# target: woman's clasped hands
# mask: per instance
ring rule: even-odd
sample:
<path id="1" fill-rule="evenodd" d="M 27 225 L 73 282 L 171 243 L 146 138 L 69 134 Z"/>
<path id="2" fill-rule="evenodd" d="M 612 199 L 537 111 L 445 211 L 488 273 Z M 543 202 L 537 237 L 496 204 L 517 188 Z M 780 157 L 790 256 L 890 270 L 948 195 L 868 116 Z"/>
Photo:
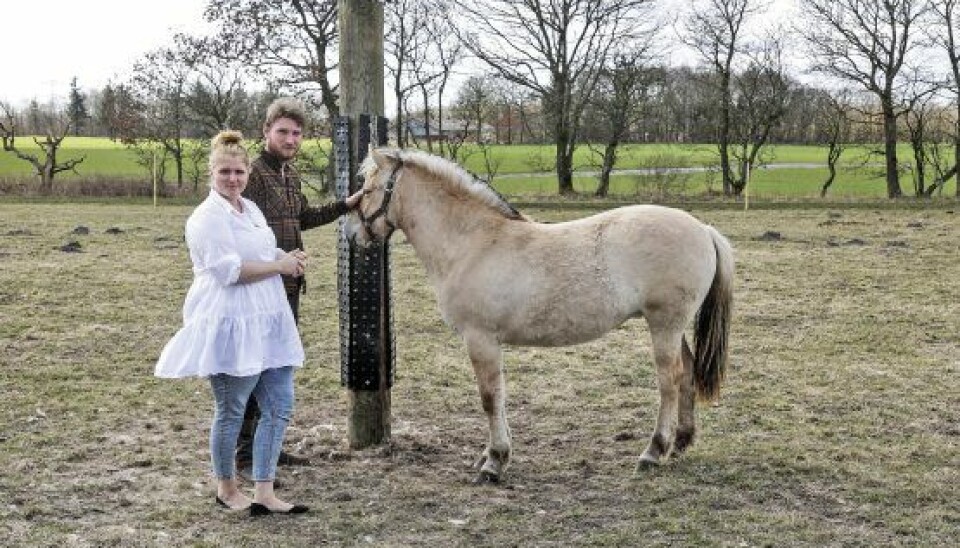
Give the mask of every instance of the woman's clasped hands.
<path id="1" fill-rule="evenodd" d="M 295 249 L 282 255 L 279 260 L 282 274 L 295 277 L 299 277 L 304 274 L 307 264 L 307 256 L 305 252 L 299 249 Z"/>

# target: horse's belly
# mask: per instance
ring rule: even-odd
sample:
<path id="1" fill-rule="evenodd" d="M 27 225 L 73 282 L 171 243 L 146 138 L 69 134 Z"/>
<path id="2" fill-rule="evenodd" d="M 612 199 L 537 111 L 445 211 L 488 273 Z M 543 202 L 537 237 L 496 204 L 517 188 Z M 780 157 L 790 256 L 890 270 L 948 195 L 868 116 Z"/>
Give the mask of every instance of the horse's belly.
<path id="1" fill-rule="evenodd" d="M 588 342 L 603 336 L 608 330 L 590 333 L 574 330 L 568 331 L 557 330 L 553 331 L 536 334 L 528 332 L 508 332 L 502 335 L 501 342 L 505 344 L 520 346 L 526 346 L 549 347 L 573 345 Z"/>
<path id="2" fill-rule="evenodd" d="M 499 333 L 499 338 L 503 343 L 524 346 L 564 346 L 587 342 L 598 338 L 620 325 L 630 317 L 610 307 L 602 310 L 578 308 L 572 309 L 550 309 L 526 314 L 520 313 L 513 316 L 502 327 Z"/>

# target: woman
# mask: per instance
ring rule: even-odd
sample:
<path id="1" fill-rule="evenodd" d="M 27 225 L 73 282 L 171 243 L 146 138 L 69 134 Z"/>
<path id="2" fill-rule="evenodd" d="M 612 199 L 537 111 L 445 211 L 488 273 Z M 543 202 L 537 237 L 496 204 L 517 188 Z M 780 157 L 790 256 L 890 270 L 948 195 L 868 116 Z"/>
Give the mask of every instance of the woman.
<path id="1" fill-rule="evenodd" d="M 186 297 L 183 313 L 184 325 L 164 348 L 154 373 L 159 377 L 180 378 L 194 376 L 208 377 L 215 402 L 215 412 L 210 433 L 210 447 L 213 470 L 218 480 L 216 503 L 229 509 L 250 511 L 253 516 L 274 513 L 304 514 L 309 508 L 284 502 L 274 494 L 274 478 L 282 440 L 293 409 L 293 369 L 303 364 L 304 355 L 297 328 L 279 275 L 302 276 L 307 257 L 300 249 L 287 253 L 277 248 L 275 236 L 257 205 L 241 196 L 249 175 L 250 161 L 239 132 L 223 131 L 213 139 L 209 162 L 212 189 L 208 197 L 194 211 L 186 222 L 186 239 L 193 265 L 194 279 Z M 246 405 L 251 394 L 260 405 L 261 415 L 254 440 L 253 465 L 255 492 L 252 500 L 239 490 L 235 474 L 235 448 Z"/>

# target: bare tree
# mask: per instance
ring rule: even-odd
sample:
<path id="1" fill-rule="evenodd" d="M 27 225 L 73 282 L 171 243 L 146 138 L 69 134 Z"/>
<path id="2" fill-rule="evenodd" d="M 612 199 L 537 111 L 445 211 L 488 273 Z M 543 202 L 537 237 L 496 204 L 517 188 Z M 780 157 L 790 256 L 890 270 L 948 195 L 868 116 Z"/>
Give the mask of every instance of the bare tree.
<path id="1" fill-rule="evenodd" d="M 758 51 L 750 55 L 750 62 L 746 69 L 733 75 L 733 102 L 731 108 L 729 155 L 734 162 L 730 162 L 730 182 L 734 194 L 739 195 L 747 185 L 749 173 L 758 165 L 764 163 L 768 156 L 766 147 L 772 132 L 786 113 L 793 85 L 786 73 L 782 59 L 783 39 L 781 35 L 773 34 L 763 42 Z"/>
<path id="2" fill-rule="evenodd" d="M 440 73 L 432 72 L 424 67 L 420 67 L 414 71 L 413 79 L 415 83 L 415 87 L 420 93 L 420 111 L 422 115 L 427 148 L 429 152 L 433 153 L 433 140 L 442 138 L 443 132 L 438 128 L 436 128 L 436 135 L 434 135 L 432 108 L 430 97 L 437 93 L 437 81 Z M 410 103 L 409 101 L 404 103 L 408 110 L 406 114 L 410 117 Z"/>
<path id="3" fill-rule="evenodd" d="M 955 172 L 956 166 L 955 158 L 951 158 L 954 148 L 955 141 L 954 130 L 955 123 L 954 115 L 950 109 L 933 109 L 927 125 L 927 136 L 924 142 L 924 157 L 927 166 L 931 171 L 935 180 L 926 188 L 925 196 L 929 197 L 935 194 L 942 194 L 945 184 Z"/>
<path id="4" fill-rule="evenodd" d="M 331 75 L 337 68 L 337 2 L 330 0 L 208 0 L 204 18 L 219 26 L 212 43 L 217 47 L 211 52 L 222 58 L 237 60 L 259 71 L 264 77 L 290 89 L 319 94 L 319 101 L 331 118 L 339 115 L 337 86 L 331 81 Z"/>
<path id="5" fill-rule="evenodd" d="M 925 101 L 917 105 L 903 116 L 907 132 L 908 141 L 913 152 L 914 160 L 911 170 L 915 196 L 923 196 L 927 194 L 926 183 L 926 167 L 927 163 L 926 152 L 926 146 L 930 121 L 934 116 L 934 112 L 929 102 Z"/>
<path id="6" fill-rule="evenodd" d="M 640 32 L 649 4 L 647 0 L 478 0 L 470 3 L 457 3 L 456 8 L 462 23 L 458 33 L 467 49 L 504 78 L 530 89 L 540 97 L 545 114 L 549 119 L 556 148 L 555 163 L 560 194 L 573 193 L 573 156 L 577 145 L 582 114 L 594 89 L 600 68 L 619 45 L 635 38 Z"/>
<path id="7" fill-rule="evenodd" d="M 184 52 L 171 48 L 162 48 L 145 54 L 135 65 L 129 85 L 139 108 L 140 123 L 132 133 L 124 136 L 124 140 L 132 147 L 152 149 L 158 147 L 166 151 L 175 162 L 177 187 L 182 187 L 185 180 L 185 154 L 187 150 L 186 129 L 188 121 L 187 100 L 187 91 L 193 72 Z M 144 152 L 141 156 L 147 158 L 153 155 Z"/>
<path id="8" fill-rule="evenodd" d="M 945 82 L 939 80 L 924 67 L 910 67 L 904 70 L 905 83 L 898 96 L 898 102 L 902 111 L 901 116 L 905 123 L 909 143 L 913 152 L 914 160 L 911 168 L 915 197 L 927 196 L 935 190 L 938 183 L 934 183 L 930 189 L 927 184 L 927 168 L 930 161 L 927 154 L 931 139 L 934 135 L 941 110 L 938 94 L 943 90 Z"/>
<path id="9" fill-rule="evenodd" d="M 480 177 L 474 174 L 474 177 L 481 180 L 491 187 L 494 178 L 496 177 L 502 163 L 502 157 L 496 155 L 494 145 L 488 141 L 484 140 L 476 143 L 475 152 L 481 155 L 484 176 Z"/>
<path id="10" fill-rule="evenodd" d="M 494 125 L 495 141 L 499 143 L 513 144 L 515 139 L 515 130 L 518 134 L 516 137 L 519 142 L 523 143 L 523 123 L 525 114 L 522 110 L 524 95 L 530 91 L 499 78 L 496 89 Z"/>
<path id="11" fill-rule="evenodd" d="M 953 166 L 939 177 L 935 182 L 934 186 L 942 186 L 952 177 L 956 177 L 960 181 L 960 139 L 960 0 L 931 0 L 929 5 L 934 17 L 934 24 L 930 26 L 930 34 L 935 44 L 939 45 L 945 52 L 949 61 L 951 81 L 948 87 L 954 93 L 954 128 L 953 132 L 954 160 Z M 960 182 L 956 186 L 956 195 L 960 198 Z"/>
<path id="12" fill-rule="evenodd" d="M 597 124 L 598 138 L 604 143 L 599 182 L 595 194 L 600 197 L 607 196 L 609 190 L 610 176 L 618 158 L 618 146 L 627 138 L 632 127 L 648 114 L 649 105 L 648 96 L 652 84 L 658 80 L 662 80 L 662 71 L 646 65 L 646 48 L 637 48 L 615 55 L 607 67 L 602 68 L 596 91 L 591 106 L 591 112 Z"/>
<path id="13" fill-rule="evenodd" d="M 897 121 L 904 110 L 897 105 L 898 87 L 902 84 L 900 75 L 912 52 L 918 45 L 915 35 L 915 26 L 925 10 L 925 0 L 802 0 L 801 5 L 805 15 L 800 31 L 809 47 L 814 71 L 859 85 L 877 97 L 880 104 L 884 134 L 885 171 L 888 198 L 902 197 L 896 146 L 898 138 Z"/>
<path id="14" fill-rule="evenodd" d="M 96 106 L 96 115 L 97 121 L 106 131 L 109 138 L 115 141 L 124 139 L 133 136 L 140 123 L 139 109 L 133 96 L 129 85 L 123 84 L 108 84 L 104 89 Z"/>
<path id="15" fill-rule="evenodd" d="M 213 48 L 210 38 L 199 38 L 180 34 L 174 37 L 176 49 L 184 54 L 184 61 L 191 71 L 191 76 L 185 100 L 191 121 L 199 125 L 206 136 L 211 136 L 224 129 L 235 129 L 249 132 L 260 129 L 259 119 L 251 128 L 251 120 L 248 120 L 251 99 L 246 90 L 246 83 L 251 76 L 245 65 L 233 60 L 220 59 L 206 54 Z"/>
<path id="16" fill-rule="evenodd" d="M 507 144 L 534 142 L 544 142 L 542 123 L 538 122 L 540 110 L 538 97 L 527 88 L 498 77 L 497 81 L 493 83 L 496 91 L 496 101 L 504 113 L 497 118 L 497 128 L 498 140 Z"/>
<path id="17" fill-rule="evenodd" d="M 444 113 L 443 102 L 454 68 L 463 58 L 463 47 L 453 31 L 453 26 L 451 21 L 445 17 L 445 12 L 441 9 L 436 9 L 442 5 L 442 0 L 433 0 L 434 4 L 433 15 L 428 31 L 430 35 L 431 49 L 435 57 L 434 64 L 437 73 L 435 94 L 437 113 L 437 131 L 441 137 L 440 151 L 443 155 L 446 141 L 444 135 Z M 425 112 L 429 113 L 430 108 L 428 99 L 424 97 Z"/>
<path id="18" fill-rule="evenodd" d="M 46 109 L 38 109 L 35 115 L 35 129 L 40 128 L 43 133 L 42 137 L 32 137 L 33 141 L 40 149 L 40 154 L 32 154 L 17 146 L 17 112 L 9 105 L 0 101 L 0 109 L 2 116 L 0 120 L 0 139 L 2 139 L 3 150 L 14 154 L 17 158 L 29 162 L 33 167 L 35 174 L 40 180 L 40 193 L 48 194 L 52 193 L 54 177 L 58 172 L 75 171 L 76 166 L 85 161 L 85 156 L 64 161 L 58 161 L 57 154 L 65 137 L 69 134 L 71 127 L 71 120 L 68 113 L 51 105 Z"/>
<path id="19" fill-rule="evenodd" d="M 850 114 L 852 109 L 851 100 L 851 94 L 849 90 L 841 90 L 835 93 L 823 92 L 819 95 L 818 108 L 815 118 L 815 124 L 819 129 L 818 141 L 827 146 L 827 157 L 828 177 L 821 186 L 820 196 L 825 197 L 836 178 L 839 159 L 849 143 L 851 135 L 851 123 Z"/>
<path id="20" fill-rule="evenodd" d="M 683 26 L 681 37 L 682 41 L 693 48 L 708 65 L 713 73 L 717 96 L 717 142 L 724 195 L 731 195 L 735 190 L 730 155 L 732 123 L 734 73 L 738 57 L 746 52 L 745 40 L 743 27 L 747 20 L 763 8 L 758 0 L 691 0 L 689 17 Z"/>
<path id="21" fill-rule="evenodd" d="M 432 72 L 429 66 L 427 51 L 431 43 L 431 35 L 426 30 L 430 23 L 430 7 L 426 0 L 396 0 L 385 5 L 386 26 L 384 44 L 385 59 L 392 82 L 393 90 L 396 101 L 396 112 L 395 119 L 397 146 L 402 147 L 407 146 L 405 114 L 409 109 L 409 94 L 415 89 L 420 88 L 423 93 L 427 93 L 427 86 L 440 75 Z M 430 141 L 429 115 L 424 123 L 427 133 L 427 141 Z"/>
<path id="22" fill-rule="evenodd" d="M 792 88 L 790 95 L 790 107 L 781 119 L 773 138 L 782 143 L 797 144 L 817 144 L 821 142 L 818 138 L 819 127 L 817 121 L 818 111 L 824 90 L 793 80 L 791 74 Z"/>
<path id="23" fill-rule="evenodd" d="M 712 71 L 707 72 L 686 67 L 667 68 L 662 92 L 651 99 L 655 102 L 654 111 L 658 116 L 655 133 L 659 139 L 669 142 L 718 142 L 717 133 L 714 129 L 720 124 L 717 120 L 719 97 L 715 83 L 716 78 Z"/>
<path id="24" fill-rule="evenodd" d="M 459 131 L 449 133 L 444 141 L 444 155 L 448 158 L 461 164 L 466 163 L 467 159 L 474 155 L 477 151 L 473 148 L 465 146 L 471 128 L 469 119 L 464 122 L 464 125 L 459 128 Z"/>
<path id="25" fill-rule="evenodd" d="M 494 106 L 495 90 L 493 86 L 493 79 L 488 75 L 475 75 L 467 79 L 461 87 L 456 103 L 461 116 L 476 133 L 474 141 L 479 142 L 483 140 L 483 127 Z M 466 137 L 466 128 L 463 133 Z"/>
<path id="26" fill-rule="evenodd" d="M 414 88 L 420 92 L 421 105 L 428 151 L 433 152 L 432 124 L 433 122 L 431 98 L 439 93 L 439 86 L 445 74 L 449 75 L 444 69 L 437 64 L 436 51 L 436 33 L 430 29 L 438 24 L 437 12 L 429 11 L 430 15 L 424 20 L 424 28 L 419 32 L 426 32 L 428 36 L 422 52 L 422 57 L 419 61 L 411 64 L 409 78 L 413 84 Z M 438 127 L 436 138 L 443 138 L 442 129 Z"/>

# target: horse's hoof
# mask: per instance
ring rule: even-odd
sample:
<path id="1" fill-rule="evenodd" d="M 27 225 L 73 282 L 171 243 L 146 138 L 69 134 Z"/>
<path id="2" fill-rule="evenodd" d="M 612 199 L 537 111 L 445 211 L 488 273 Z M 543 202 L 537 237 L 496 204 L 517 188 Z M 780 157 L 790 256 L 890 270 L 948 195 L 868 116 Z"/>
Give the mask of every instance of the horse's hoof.
<path id="1" fill-rule="evenodd" d="M 657 468 L 660 464 L 659 460 L 644 456 L 639 459 L 636 469 L 636 473 L 641 473 Z"/>
<path id="2" fill-rule="evenodd" d="M 485 462 L 481 468 L 475 481 L 476 484 L 495 484 L 499 483 L 502 469 L 498 461 L 490 458 L 485 458 Z"/>
<path id="3" fill-rule="evenodd" d="M 673 454 L 677 455 L 681 454 L 693 444 L 695 436 L 695 432 L 691 430 L 689 431 L 678 431 L 674 445 Z"/>
<path id="4" fill-rule="evenodd" d="M 485 454 L 480 456 L 474 464 L 473 467 L 476 470 L 482 470 L 488 459 L 487 454 L 486 456 Z"/>
<path id="5" fill-rule="evenodd" d="M 475 485 L 493 484 L 497 484 L 501 481 L 499 475 L 491 471 L 487 470 L 481 470 L 475 479 L 474 482 Z"/>

